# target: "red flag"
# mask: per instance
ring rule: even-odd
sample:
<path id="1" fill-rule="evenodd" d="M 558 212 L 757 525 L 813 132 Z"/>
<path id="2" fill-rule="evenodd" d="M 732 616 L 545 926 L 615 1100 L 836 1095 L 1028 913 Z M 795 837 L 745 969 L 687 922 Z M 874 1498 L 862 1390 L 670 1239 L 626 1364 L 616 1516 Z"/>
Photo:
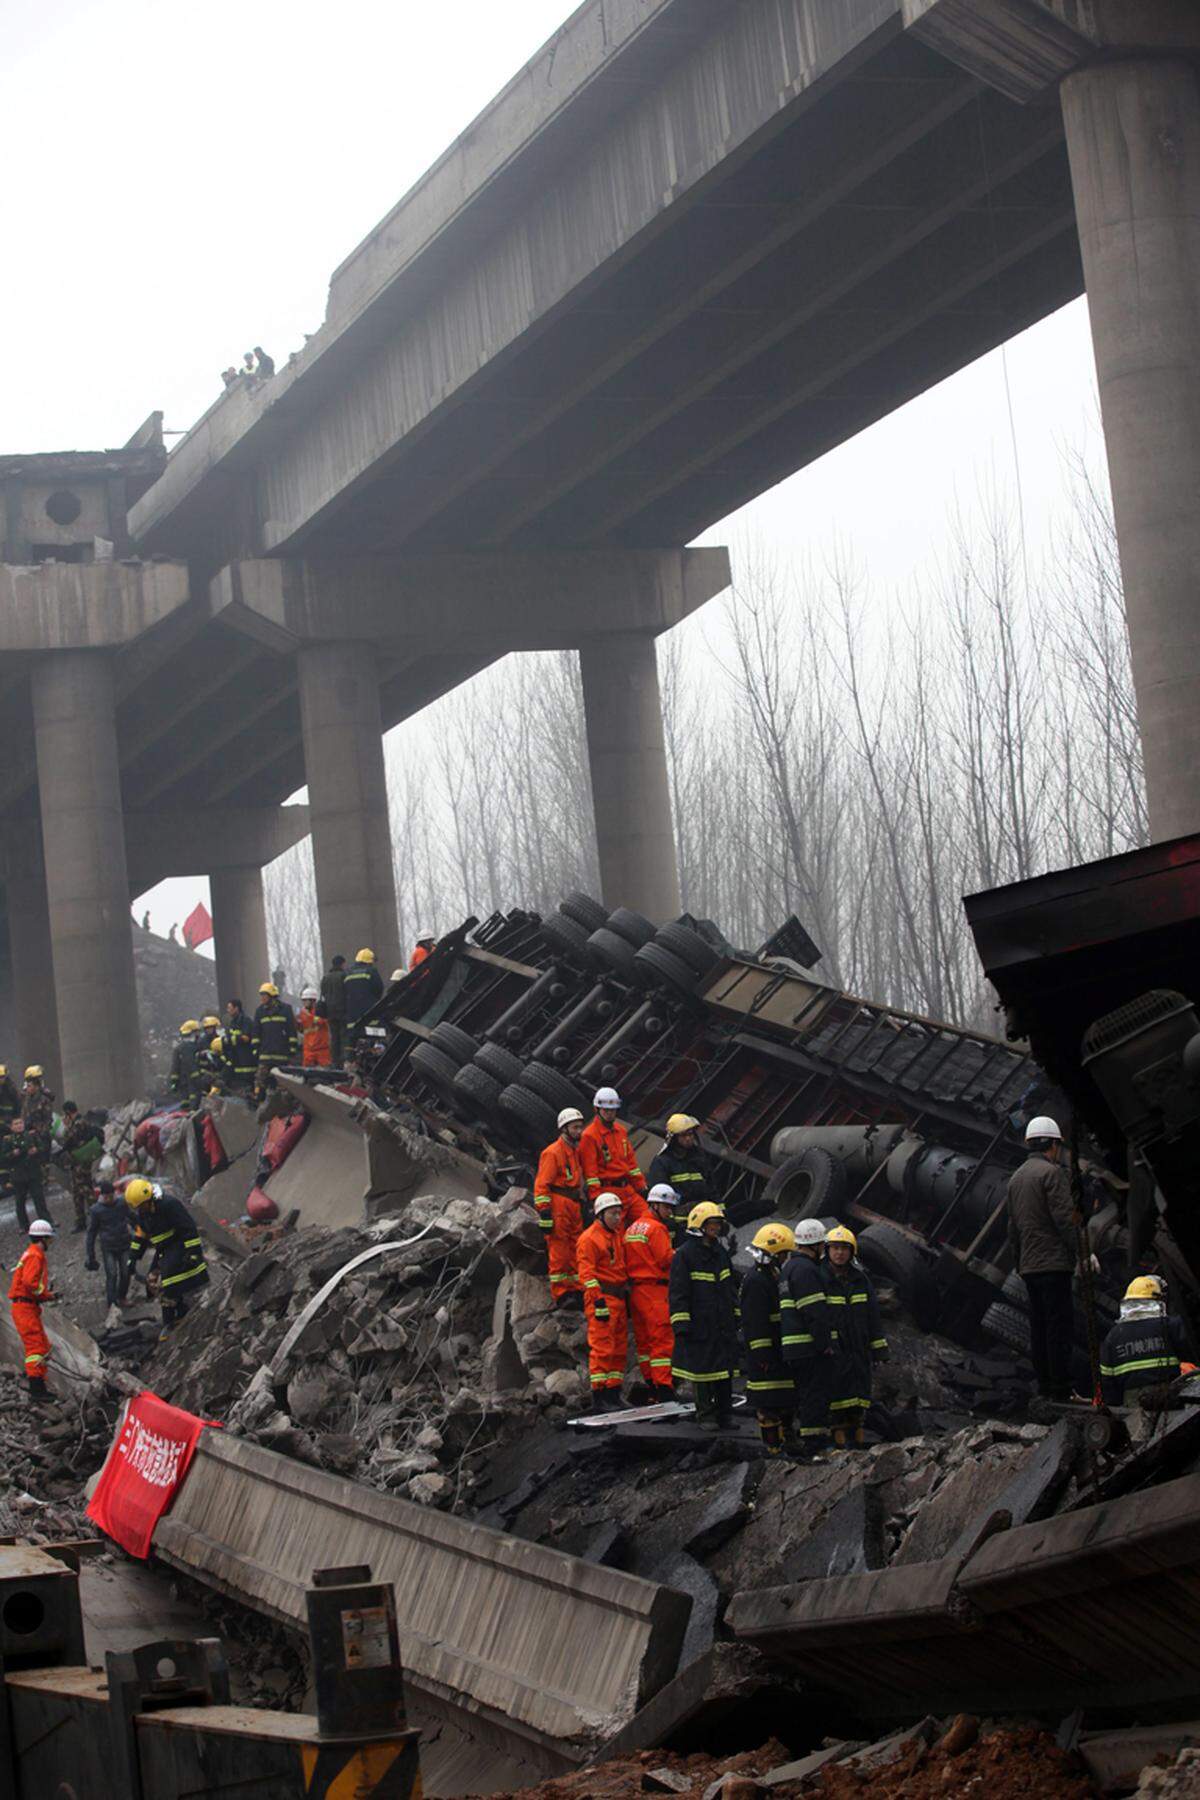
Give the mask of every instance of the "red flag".
<path id="1" fill-rule="evenodd" d="M 208 1421 L 171 1406 L 146 1390 L 128 1403 L 86 1515 L 134 1557 L 148 1558 L 155 1524 L 169 1506 L 188 1469 L 199 1437 Z"/>
<path id="2" fill-rule="evenodd" d="M 213 927 L 211 917 L 203 903 L 198 903 L 183 925 L 183 940 L 187 948 L 194 950 L 213 937 Z"/>

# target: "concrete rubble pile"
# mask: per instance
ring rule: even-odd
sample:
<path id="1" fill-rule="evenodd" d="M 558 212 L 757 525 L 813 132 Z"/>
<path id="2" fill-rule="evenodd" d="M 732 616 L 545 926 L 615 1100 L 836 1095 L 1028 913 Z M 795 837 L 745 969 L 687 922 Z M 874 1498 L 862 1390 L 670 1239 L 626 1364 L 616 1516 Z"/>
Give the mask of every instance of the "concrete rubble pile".
<path id="1" fill-rule="evenodd" d="M 116 1407 L 114 1400 L 105 1401 L 100 1392 L 83 1398 L 65 1398 L 43 1414 L 30 1411 L 23 1378 L 16 1370 L 0 1369 L 0 1536 L 19 1536 L 34 1543 L 93 1536 L 93 1530 L 84 1517 L 83 1483 L 103 1463 L 111 1443 Z"/>

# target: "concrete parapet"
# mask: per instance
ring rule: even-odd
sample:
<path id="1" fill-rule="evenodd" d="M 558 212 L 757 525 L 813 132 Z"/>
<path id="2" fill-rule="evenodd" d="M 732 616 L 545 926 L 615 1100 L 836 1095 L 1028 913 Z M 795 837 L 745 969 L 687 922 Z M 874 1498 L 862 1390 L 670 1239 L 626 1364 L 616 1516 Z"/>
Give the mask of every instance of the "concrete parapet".
<path id="1" fill-rule="evenodd" d="M 49 562 L 34 566 L 0 565 L 0 654 L 109 649 L 129 643 L 185 606 L 189 595 L 187 566 L 181 562 L 101 562 L 72 564 Z"/>

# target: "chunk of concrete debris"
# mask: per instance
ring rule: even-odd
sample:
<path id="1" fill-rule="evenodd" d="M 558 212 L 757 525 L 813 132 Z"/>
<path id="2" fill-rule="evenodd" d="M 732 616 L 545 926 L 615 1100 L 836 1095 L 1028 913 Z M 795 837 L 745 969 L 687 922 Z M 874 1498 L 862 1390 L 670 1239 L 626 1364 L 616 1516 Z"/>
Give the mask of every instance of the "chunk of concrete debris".
<path id="1" fill-rule="evenodd" d="M 794 1580 L 818 1579 L 866 1572 L 884 1567 L 883 1504 L 877 1488 L 865 1484 L 852 1490 L 837 1501 L 823 1523 L 791 1559 L 791 1572 Z"/>
<path id="2" fill-rule="evenodd" d="M 582 1404 L 587 1390 L 587 1385 L 581 1373 L 568 1369 L 553 1370 L 546 1376 L 543 1384 L 547 1393 L 556 1401 L 560 1401 L 570 1407 Z"/>
<path id="3" fill-rule="evenodd" d="M 642 1791 L 648 1793 L 662 1793 L 683 1794 L 691 1792 L 693 1785 L 690 1777 L 684 1773 L 663 1767 L 644 1771 L 641 1779 Z"/>
<path id="4" fill-rule="evenodd" d="M 760 1800 L 766 1791 L 757 1779 L 741 1774 L 727 1773 L 704 1789 L 703 1800 Z"/>
<path id="5" fill-rule="evenodd" d="M 980 1727 L 978 1718 L 969 1714 L 959 1714 L 954 1718 L 949 1727 L 937 1742 L 936 1749 L 939 1753 L 951 1757 L 960 1756 L 977 1741 Z"/>
<path id="6" fill-rule="evenodd" d="M 419 1504 L 436 1507 L 447 1505 L 453 1497 L 454 1485 L 446 1476 L 432 1472 L 416 1475 L 407 1485 L 407 1491 L 410 1498 Z"/>

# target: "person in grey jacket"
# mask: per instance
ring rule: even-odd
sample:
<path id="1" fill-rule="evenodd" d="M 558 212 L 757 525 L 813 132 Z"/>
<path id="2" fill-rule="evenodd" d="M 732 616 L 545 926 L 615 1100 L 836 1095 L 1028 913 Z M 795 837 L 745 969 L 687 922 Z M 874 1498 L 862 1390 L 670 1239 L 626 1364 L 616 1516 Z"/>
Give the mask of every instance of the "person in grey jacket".
<path id="1" fill-rule="evenodd" d="M 1015 1269 L 1025 1283 L 1029 1298 L 1032 1361 L 1039 1395 L 1058 1402 L 1072 1398 L 1071 1365 L 1074 1334 L 1072 1280 L 1078 1252 L 1077 1219 L 1066 1171 L 1062 1165 L 1062 1134 L 1055 1120 L 1042 1115 L 1029 1121 L 1025 1135 L 1027 1159 L 1011 1178 L 1008 1187 L 1008 1238 Z"/>

